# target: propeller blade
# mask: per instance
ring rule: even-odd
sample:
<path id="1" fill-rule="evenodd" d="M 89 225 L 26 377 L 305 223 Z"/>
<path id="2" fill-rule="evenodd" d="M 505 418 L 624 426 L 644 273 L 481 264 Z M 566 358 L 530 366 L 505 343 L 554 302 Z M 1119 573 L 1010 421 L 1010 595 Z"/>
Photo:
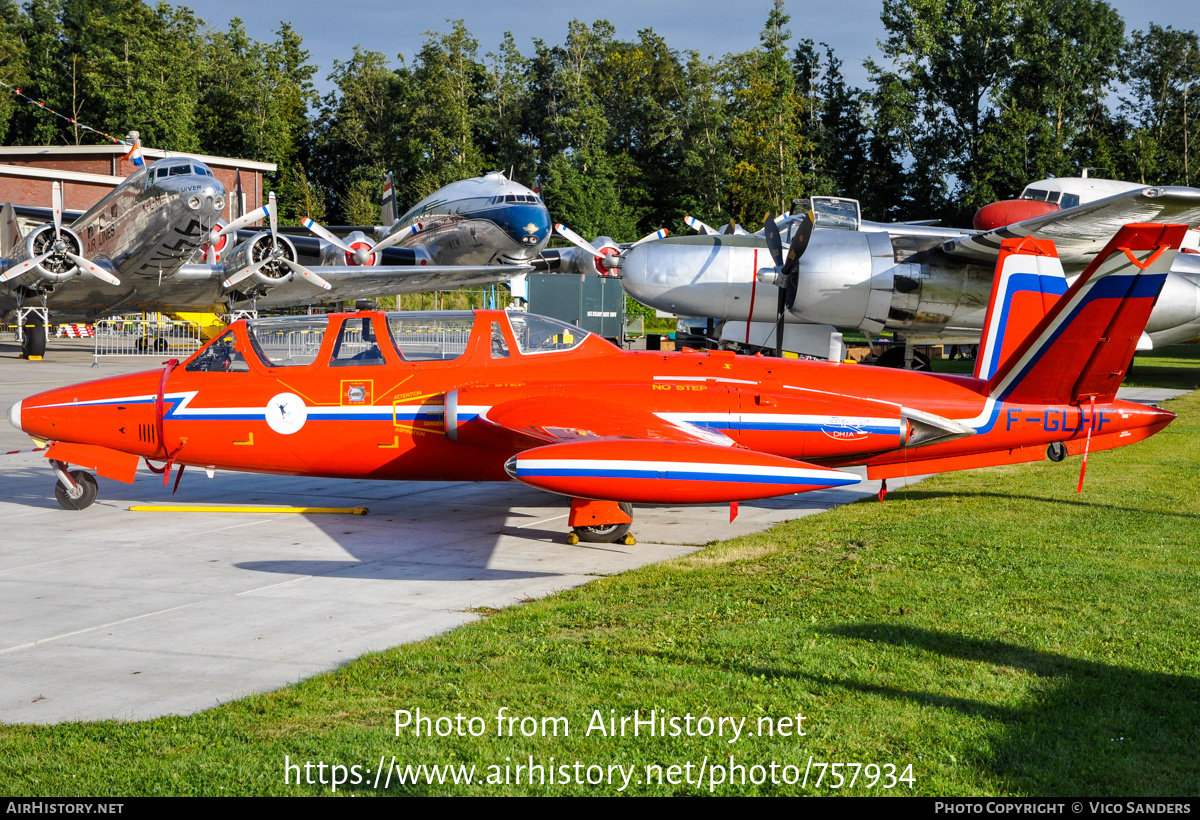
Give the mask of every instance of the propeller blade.
<path id="1" fill-rule="evenodd" d="M 560 223 L 556 223 L 554 229 L 564 238 L 576 246 L 598 258 L 602 255 L 597 248 L 570 229 Z"/>
<path id="2" fill-rule="evenodd" d="M 231 222 L 218 230 L 214 228 L 210 240 L 214 242 L 222 236 L 234 233 L 239 230 L 248 226 L 253 223 L 270 216 L 270 212 L 267 205 L 254 210 Z"/>
<path id="3" fill-rule="evenodd" d="M 652 240 L 661 239 L 668 235 L 669 231 L 666 229 L 662 229 L 650 234 L 635 242 L 630 246 L 633 247 Z"/>
<path id="4" fill-rule="evenodd" d="M 782 269 L 784 262 L 782 240 L 778 227 L 768 214 L 764 227 L 764 235 L 773 260 L 777 269 Z"/>
<path id="5" fill-rule="evenodd" d="M 296 273 L 301 275 L 305 280 L 326 290 L 331 290 L 331 285 L 324 279 L 305 267 L 282 257 L 281 261 L 288 267 Z"/>
<path id="6" fill-rule="evenodd" d="M 52 186 L 52 210 L 56 239 L 61 239 L 63 199 L 61 182 L 55 181 Z"/>
<path id="7" fill-rule="evenodd" d="M 704 235 L 713 235 L 718 232 L 708 225 L 692 216 L 688 215 L 684 217 L 685 224 L 689 227 Z"/>
<path id="8" fill-rule="evenodd" d="M 120 284 L 120 280 L 94 263 L 87 259 L 69 252 L 65 252 L 65 255 L 79 267 L 79 269 L 95 277 L 112 285 L 116 286 Z"/>
<path id="9" fill-rule="evenodd" d="M 15 266 L 2 275 L 0 275 L 0 282 L 5 282 L 17 277 L 40 264 L 51 256 L 55 251 L 51 251 L 23 262 Z"/>
<path id="10" fill-rule="evenodd" d="M 804 216 L 797 226 L 785 261 L 782 267 L 781 272 L 785 279 L 789 279 L 798 266 L 799 260 L 807 248 L 810 241 L 815 223 L 815 214 L 810 210 Z"/>
<path id="11" fill-rule="evenodd" d="M 268 257 L 244 269 L 224 280 L 223 287 L 230 288 L 256 273 L 269 262 L 277 257 L 269 256 Z"/>
<path id="12" fill-rule="evenodd" d="M 301 220 L 301 224 L 311 232 L 320 238 L 339 248 L 347 253 L 354 253 L 353 249 L 341 239 L 311 219 L 306 217 Z"/>
<path id="13" fill-rule="evenodd" d="M 217 252 L 214 244 L 211 240 L 208 244 L 206 254 L 206 263 L 211 266 L 217 264 Z"/>
<path id="14" fill-rule="evenodd" d="M 423 227 L 419 222 L 412 225 L 386 237 L 372 247 L 369 253 L 374 254 L 392 246 L 404 240 L 421 232 Z"/>
<path id="15" fill-rule="evenodd" d="M 278 248 L 277 235 L 278 222 L 277 217 L 277 207 L 275 194 L 272 190 L 269 194 L 268 208 L 269 218 L 269 226 L 272 239 L 272 244 L 273 248 Z"/>

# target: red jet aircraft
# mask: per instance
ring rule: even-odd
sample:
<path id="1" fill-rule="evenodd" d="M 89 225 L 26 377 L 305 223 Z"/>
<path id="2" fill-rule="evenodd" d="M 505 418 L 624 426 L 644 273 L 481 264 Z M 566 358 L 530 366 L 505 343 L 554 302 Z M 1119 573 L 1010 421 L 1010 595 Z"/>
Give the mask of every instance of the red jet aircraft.
<path id="1" fill-rule="evenodd" d="M 72 464 L 130 483 L 141 460 L 165 462 L 163 484 L 177 465 L 176 487 L 184 466 L 296 475 L 403 480 L 509 480 L 571 497 L 570 539 L 631 542 L 631 504 L 730 503 L 747 500 L 857 483 L 861 477 L 837 468 L 864 464 L 870 479 L 1052 459 L 1134 443 L 1159 431 L 1175 417 L 1168 411 L 1114 399 L 1186 227 L 1179 225 L 1130 225 L 1121 230 L 1068 290 L 1052 244 L 1028 238 L 1004 241 L 975 377 L 743 356 L 725 352 L 625 352 L 586 331 L 539 316 L 500 312 L 367 312 L 240 321 L 183 363 L 152 372 L 109 378 L 41 393 L 12 406 L 9 420 L 44 445 L 57 475 L 56 494 L 63 507 L 80 510 L 96 499 L 96 479 Z"/>

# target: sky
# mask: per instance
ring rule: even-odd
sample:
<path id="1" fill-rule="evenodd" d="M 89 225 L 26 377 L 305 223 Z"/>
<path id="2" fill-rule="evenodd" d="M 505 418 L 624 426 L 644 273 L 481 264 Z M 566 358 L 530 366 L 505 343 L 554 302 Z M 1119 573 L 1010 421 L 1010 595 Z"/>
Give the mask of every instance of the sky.
<path id="1" fill-rule="evenodd" d="M 249 4 L 241 0 L 175 0 L 174 4 L 187 6 L 212 27 L 224 30 L 232 17 L 241 17 L 251 38 L 270 42 L 280 22 L 286 20 L 302 35 L 312 63 L 318 66 L 318 89 L 325 93 L 331 86 L 326 80 L 335 59 L 348 60 L 356 44 L 394 59 L 401 53 L 409 62 L 421 47 L 424 31 L 449 31 L 448 19 L 463 19 L 469 32 L 479 40 L 481 56 L 497 48 L 506 30 L 512 32 L 522 53 L 532 55 L 534 37 L 554 45 L 564 41 L 569 21 L 576 18 L 588 23 L 604 18 L 615 26 L 617 39 L 630 40 L 642 29 L 651 28 L 674 49 L 714 57 L 755 47 L 773 2 L 767 0 L 733 3 L 728 0 L 691 0 L 685 3 L 654 0 L 595 0 L 585 3 L 574 0 L 524 5 L 483 0 L 457 0 L 448 4 L 365 0 L 266 0 Z M 802 38 L 829 44 L 842 61 L 845 77 L 851 85 L 866 86 L 867 77 L 861 63 L 868 58 L 880 59 L 877 44 L 886 35 L 879 18 L 882 0 L 840 0 L 822 3 L 787 0 L 793 43 Z M 1150 22 L 1182 29 L 1195 29 L 1195 0 L 1109 0 L 1125 20 L 1126 30 L 1145 29 Z"/>

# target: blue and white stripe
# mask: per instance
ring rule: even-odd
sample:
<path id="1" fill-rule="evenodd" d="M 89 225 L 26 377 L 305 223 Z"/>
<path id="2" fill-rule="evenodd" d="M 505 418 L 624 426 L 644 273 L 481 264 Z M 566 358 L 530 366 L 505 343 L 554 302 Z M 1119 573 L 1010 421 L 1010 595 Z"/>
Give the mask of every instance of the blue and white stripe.
<path id="1" fill-rule="evenodd" d="M 739 483 L 772 484 L 791 486 L 842 486 L 859 483 L 862 478 L 852 473 L 830 470 L 795 467 L 777 467 L 698 462 L 655 461 L 635 460 L 523 458 L 518 456 L 515 463 L 516 477 L 572 477 L 618 479 L 641 479 L 719 483 Z"/>

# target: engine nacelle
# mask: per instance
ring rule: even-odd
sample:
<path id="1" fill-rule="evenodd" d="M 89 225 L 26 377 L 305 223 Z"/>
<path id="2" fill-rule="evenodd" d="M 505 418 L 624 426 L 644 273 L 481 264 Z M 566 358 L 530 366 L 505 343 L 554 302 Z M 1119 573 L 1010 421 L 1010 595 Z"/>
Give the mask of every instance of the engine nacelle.
<path id="1" fill-rule="evenodd" d="M 288 281 L 293 277 L 293 271 L 280 260 L 285 258 L 293 262 L 297 262 L 297 253 L 293 244 L 284 236 L 278 234 L 277 239 L 280 255 L 268 262 L 252 275 L 236 284 L 232 289 L 248 294 L 253 293 L 262 293 Z M 275 253 L 270 232 L 260 232 L 240 244 L 231 251 L 224 266 L 226 271 L 232 274 L 257 264 Z"/>
<path id="2" fill-rule="evenodd" d="M 872 332 L 880 332 L 887 323 L 893 295 L 895 254 L 890 238 L 887 234 L 839 230 L 816 230 L 797 268 L 797 286 L 795 295 L 788 307 L 791 313 L 807 322 L 845 327 L 860 327 Z"/>
<path id="3" fill-rule="evenodd" d="M 83 244 L 78 234 L 64 226 L 56 240 L 54 224 L 46 224 L 33 229 L 21 244 L 19 254 L 9 261 L 14 265 L 53 251 L 51 256 L 7 284 L 12 285 L 18 284 L 33 290 L 49 290 L 79 273 L 77 264 L 69 258 L 66 253 L 82 256 Z"/>
<path id="4" fill-rule="evenodd" d="M 343 237 L 343 241 L 353 249 L 356 253 L 349 253 L 331 243 L 322 240 L 320 244 L 319 265 L 344 266 L 362 266 L 369 267 L 381 264 L 382 253 L 371 254 L 367 253 L 376 244 L 360 231 L 355 231 Z"/>

